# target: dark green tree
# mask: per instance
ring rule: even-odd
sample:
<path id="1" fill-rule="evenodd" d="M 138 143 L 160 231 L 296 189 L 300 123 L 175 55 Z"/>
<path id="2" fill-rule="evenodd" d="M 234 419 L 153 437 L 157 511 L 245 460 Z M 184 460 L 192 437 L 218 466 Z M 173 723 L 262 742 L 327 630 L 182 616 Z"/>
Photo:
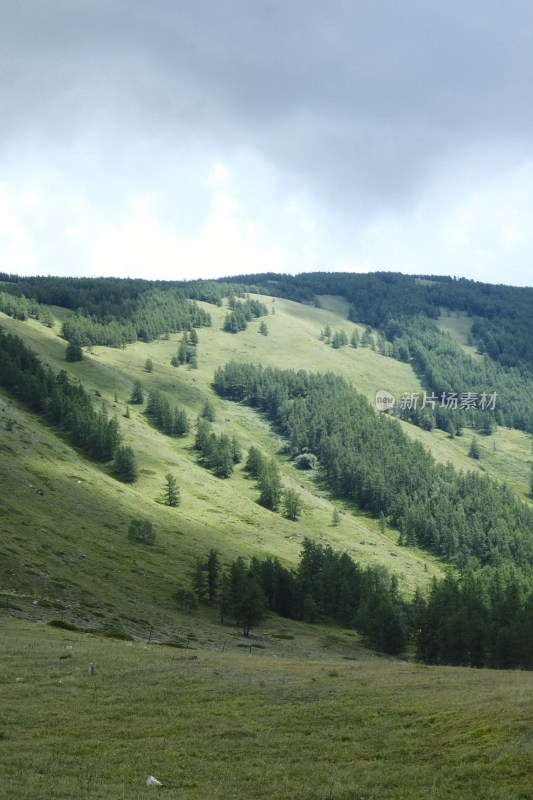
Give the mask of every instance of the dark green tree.
<path id="1" fill-rule="evenodd" d="M 232 454 L 232 459 L 234 464 L 239 464 L 242 460 L 242 449 L 238 439 L 234 433 L 231 438 Z"/>
<path id="2" fill-rule="evenodd" d="M 165 477 L 164 492 L 165 504 L 172 507 L 177 507 L 180 503 L 180 490 L 177 484 L 176 478 L 169 472 Z"/>
<path id="3" fill-rule="evenodd" d="M 142 404 L 144 401 L 144 393 L 142 385 L 140 381 L 136 380 L 133 386 L 130 398 L 130 403 L 135 404 Z"/>
<path id="4" fill-rule="evenodd" d="M 81 361 L 83 357 L 82 346 L 76 341 L 73 340 L 68 342 L 66 347 L 65 354 L 66 360 L 69 362 L 74 362 Z"/>
<path id="5" fill-rule="evenodd" d="M 249 449 L 247 459 L 244 468 L 244 470 L 252 476 L 258 478 L 264 466 L 265 460 L 264 456 L 256 446 L 252 445 Z"/>
<path id="6" fill-rule="evenodd" d="M 478 442 L 476 438 L 474 437 L 471 442 L 468 453 L 470 457 L 476 460 L 480 460 L 480 450 Z"/>
<path id="7" fill-rule="evenodd" d="M 154 533 L 152 522 L 145 518 L 135 518 L 131 520 L 128 531 L 128 538 L 130 542 L 135 543 L 152 545 L 155 540 L 155 531 Z"/>
<path id="8" fill-rule="evenodd" d="M 117 479 L 125 483 L 132 483 L 136 481 L 138 477 L 138 471 L 134 452 L 132 448 L 128 446 L 118 447 L 115 453 L 113 468 L 113 473 Z"/>
<path id="9" fill-rule="evenodd" d="M 277 511 L 280 505 L 282 493 L 281 477 L 276 463 L 273 459 L 265 462 L 262 470 L 259 476 L 259 484 L 260 494 L 259 503 L 263 506 L 273 511 Z"/>
<path id="10" fill-rule="evenodd" d="M 211 548 L 206 563 L 207 590 L 208 602 L 210 606 L 214 605 L 217 599 L 219 585 L 220 569 L 220 564 L 217 551 Z"/>
<path id="11" fill-rule="evenodd" d="M 145 367 L 144 367 L 146 372 L 151 373 L 153 370 L 153 362 L 151 358 L 147 356 L 145 363 Z"/>
<path id="12" fill-rule="evenodd" d="M 254 574 L 246 574 L 244 580 L 241 592 L 234 606 L 234 613 L 237 620 L 242 626 L 244 636 L 248 637 L 251 627 L 261 621 L 264 613 L 265 605 L 265 597 L 258 579 Z"/>
<path id="13" fill-rule="evenodd" d="M 206 399 L 202 408 L 201 415 L 204 419 L 206 419 L 210 422 L 214 422 L 216 418 L 215 407 L 210 399 Z"/>
<path id="14" fill-rule="evenodd" d="M 302 503 L 300 495 L 294 489 L 286 489 L 283 493 L 283 513 L 286 518 L 292 521 L 297 521 L 301 514 L 302 508 Z"/>
<path id="15" fill-rule="evenodd" d="M 206 566 L 204 561 L 200 558 L 196 558 L 193 567 L 190 572 L 190 579 L 191 589 L 199 605 L 205 602 L 207 590 L 206 571 Z"/>

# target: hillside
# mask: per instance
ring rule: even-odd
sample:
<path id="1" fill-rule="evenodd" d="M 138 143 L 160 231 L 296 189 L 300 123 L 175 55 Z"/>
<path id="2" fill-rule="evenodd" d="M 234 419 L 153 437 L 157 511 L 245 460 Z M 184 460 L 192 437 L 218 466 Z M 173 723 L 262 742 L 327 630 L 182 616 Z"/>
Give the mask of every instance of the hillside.
<path id="1" fill-rule="evenodd" d="M 71 386 L 81 381 L 96 408 L 119 420 L 124 444 L 134 449 L 140 476 L 133 485 L 115 481 L 108 466 L 92 462 L 58 436 L 55 430 L 4 392 L 0 411 L 2 556 L 1 569 L 2 592 L 11 610 L 42 619 L 58 617 L 82 627 L 117 627 L 141 637 L 171 638 L 177 628 L 185 630 L 191 621 L 171 597 L 176 590 L 189 588 L 196 561 L 216 550 L 224 567 L 239 558 L 276 558 L 284 568 L 295 570 L 305 538 L 350 557 L 363 568 L 384 567 L 397 577 L 400 595 L 407 601 L 444 573 L 445 561 L 434 558 L 403 533 L 410 547 L 398 546 L 398 530 L 385 517 L 334 492 L 321 470 L 297 470 L 285 438 L 254 408 L 222 398 L 213 391 L 214 371 L 229 362 L 260 365 L 264 369 L 338 375 L 373 405 L 377 390 L 386 389 L 399 398 L 404 393 L 423 393 L 425 387 L 416 359 L 393 358 L 382 332 L 345 319 L 351 312 L 346 296 L 317 294 L 314 305 L 250 294 L 250 303 L 267 304 L 269 313 L 237 333 L 223 332 L 228 316 L 241 302 L 222 300 L 229 287 L 195 286 L 188 290 L 195 303 L 195 319 L 199 320 L 195 367 L 170 365 L 182 343 L 183 333 L 164 333 L 117 347 L 86 344 L 81 361 L 67 362 L 60 324 L 84 319 L 65 306 L 48 306 L 46 326 L 30 316 L 24 320 L 2 315 L 1 328 L 20 337 L 55 374 L 65 369 Z M 257 482 L 246 473 L 244 458 L 228 479 L 220 479 L 203 466 L 194 445 L 194 430 L 182 439 L 161 434 L 141 406 L 129 403 L 134 381 L 141 381 L 145 394 L 158 390 L 170 403 L 184 409 L 192 424 L 208 400 L 215 411 L 214 434 L 236 436 L 244 455 L 252 445 L 278 466 L 284 488 L 297 492 L 304 506 L 297 523 L 258 504 Z M 490 477 L 508 490 L 504 504 L 514 496 L 529 503 L 530 444 L 526 432 L 498 426 L 490 436 L 479 437 L 479 460 L 468 456 L 473 434 L 468 418 L 462 436 L 451 436 L 444 430 L 400 418 L 396 424 L 407 437 L 403 446 L 414 460 L 423 452 L 407 448 L 408 439 L 419 442 L 441 465 Z M 127 538 L 131 518 L 149 518 L 157 534 L 154 547 L 132 545 Z M 440 324 L 463 349 L 469 347 L 465 318 L 443 313 Z M 175 475 L 182 497 L 178 509 L 162 503 L 165 474 Z M 216 622 L 216 609 L 201 609 L 195 623 L 199 637 L 207 641 Z M 120 311 L 120 286 L 113 284 L 117 299 L 116 321 L 126 331 L 128 307 Z M 141 307 L 156 310 L 163 287 Z M 523 548 L 522 563 L 527 563 L 529 540 L 522 529 Z M 54 300 L 59 291 L 55 284 L 40 286 Z M 345 333 L 346 346 L 330 346 L 340 331 Z M 520 590 L 525 614 L 527 576 L 525 571 Z M 478 558 L 497 565 L 495 557 L 478 549 Z M 140 316 L 138 324 L 149 332 L 152 318 Z M 422 505 L 408 513 L 420 515 L 419 525 L 427 514 Z M 111 309 L 104 321 L 109 332 L 114 320 Z M 74 284 L 72 305 L 78 302 L 80 286 Z M 90 283 L 95 292 L 95 310 L 102 290 Z M 174 313 L 172 303 L 164 299 L 165 313 Z M 180 299 L 176 314 L 188 314 Z M 406 479 L 415 466 L 406 461 Z M 20 298 L 19 312 L 30 307 Z M 522 637 L 522 621 L 513 636 Z M 354 335 L 360 346 L 346 344 Z"/>
<path id="2" fill-rule="evenodd" d="M 72 379 L 80 379 L 96 403 L 119 415 L 126 443 L 135 446 L 141 479 L 131 487 L 118 484 L 103 469 L 82 458 L 39 420 L 3 395 L 1 426 L 3 506 L 2 511 L 3 546 L 2 577 L 4 591 L 14 589 L 40 601 L 53 591 L 61 603 L 75 610 L 79 602 L 87 615 L 93 608 L 106 615 L 153 621 L 173 618 L 175 612 L 169 599 L 177 583 L 185 580 L 194 556 L 216 547 L 225 559 L 254 554 L 272 554 L 294 565 L 304 535 L 316 536 L 364 562 L 382 563 L 397 572 L 407 593 L 439 572 L 438 564 L 421 552 L 397 548 L 394 531 L 381 533 L 376 522 L 347 508 L 338 526 L 331 526 L 333 504 L 313 479 L 280 456 L 284 482 L 301 492 L 306 507 L 300 523 L 293 523 L 256 505 L 257 491 L 240 468 L 228 481 L 219 480 L 197 463 L 190 436 L 181 441 L 164 436 L 151 425 L 139 407 L 130 406 L 130 420 L 123 417 L 135 378 L 148 390 L 156 386 L 195 419 L 207 397 L 214 403 L 217 420 L 214 427 L 236 432 L 244 450 L 254 444 L 273 457 L 283 443 L 255 411 L 219 399 L 210 388 L 215 367 L 231 359 L 258 362 L 278 367 L 337 370 L 371 399 L 383 381 L 396 392 L 416 381 L 410 368 L 362 348 L 333 352 L 318 339 L 324 325 L 351 327 L 335 313 L 277 299 L 275 314 L 268 317 L 269 336 L 259 336 L 256 323 L 235 337 L 219 331 L 226 309 L 209 306 L 214 326 L 200 330 L 199 369 L 175 368 L 169 364 L 181 338 L 179 334 L 149 344 L 137 343 L 120 350 L 94 346 L 79 363 L 65 363 L 63 342 L 56 333 L 32 320 L 21 322 L 2 316 L 2 327 L 20 336 L 55 372 L 65 368 Z M 158 532 L 156 547 L 140 551 L 128 545 L 126 535 L 130 517 L 150 515 Z M 168 470 L 175 473 L 182 492 L 182 503 L 176 511 L 157 503 Z M 148 374 L 144 368 L 147 355 L 153 360 L 154 371 Z M 6 431 L 7 418 L 15 419 L 13 429 Z"/>

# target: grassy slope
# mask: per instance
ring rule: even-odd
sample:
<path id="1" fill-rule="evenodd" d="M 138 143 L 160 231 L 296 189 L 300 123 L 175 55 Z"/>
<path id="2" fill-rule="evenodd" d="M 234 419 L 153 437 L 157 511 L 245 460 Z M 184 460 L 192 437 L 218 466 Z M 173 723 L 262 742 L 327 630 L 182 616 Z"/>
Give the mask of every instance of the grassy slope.
<path id="1" fill-rule="evenodd" d="M 2 618 L 0 680 L 3 701 L 0 713 L 0 751 L 2 755 L 2 796 L 31 800 L 47 797 L 64 800 L 76 797 L 139 800 L 153 796 L 154 788 L 145 786 L 149 774 L 167 782 L 164 796 L 184 800 L 255 798 L 259 800 L 420 800 L 463 800 L 468 797 L 490 800 L 531 800 L 533 678 L 531 673 L 425 667 L 359 655 L 356 661 L 273 658 L 262 649 L 203 652 L 194 661 L 187 651 L 107 640 L 8 620 Z M 96 675 L 88 676 L 88 662 L 96 665 Z"/>
<path id="2" fill-rule="evenodd" d="M 423 554 L 396 547 L 394 531 L 381 534 L 375 521 L 346 509 L 337 528 L 331 525 L 333 505 L 308 474 L 296 471 L 289 461 L 279 459 L 285 484 L 300 491 L 306 505 L 300 523 L 292 523 L 257 506 L 257 490 L 239 466 L 230 480 L 219 480 L 197 464 L 191 436 L 177 442 L 154 431 L 138 406 L 130 406 L 131 419 L 120 418 L 126 443 L 135 447 L 141 478 L 132 488 L 115 482 L 102 467 L 86 462 L 29 414 L 11 406 L 0 413 L 0 475 L 2 486 L 0 510 L 1 588 L 39 599 L 59 600 L 71 614 L 122 619 L 137 633 L 156 619 L 160 630 L 169 630 L 177 618 L 169 598 L 177 583 L 184 583 L 194 555 L 204 555 L 215 546 L 226 560 L 241 554 L 275 554 L 287 564 L 295 563 L 304 534 L 346 550 L 363 563 L 383 563 L 399 574 L 404 591 L 410 592 L 440 570 L 437 563 Z M 210 385 L 215 368 L 232 358 L 285 368 L 338 371 L 373 402 L 377 388 L 387 388 L 396 394 L 421 388 L 410 367 L 363 348 L 334 350 L 318 340 L 322 327 L 351 331 L 353 325 L 342 318 L 347 310 L 338 298 L 322 298 L 324 308 L 318 309 L 282 300 L 268 301 L 277 311 L 268 317 L 269 336 L 260 336 L 257 320 L 237 336 L 220 332 L 225 310 L 206 305 L 215 320 L 212 328 L 199 331 L 199 370 L 170 367 L 180 336 L 149 344 L 137 343 L 122 350 L 95 348 L 77 365 L 64 362 L 64 344 L 56 334 L 32 321 L 23 323 L 2 317 L 1 325 L 23 337 L 54 370 L 66 368 L 112 413 L 123 414 L 135 377 L 148 389 L 157 385 L 174 403 L 185 406 L 192 420 L 209 396 L 217 409 L 217 429 L 237 433 L 245 451 L 254 442 L 270 456 L 278 451 L 281 441 L 254 411 L 215 397 Z M 464 468 L 482 468 L 507 479 L 517 492 L 526 493 L 525 469 L 529 456 L 527 437 L 506 430 L 482 442 L 483 455 L 479 466 L 466 456 L 470 436 L 452 441 L 439 432 L 427 433 L 405 423 L 404 430 L 430 447 L 437 458 Z M 158 535 L 155 548 L 133 548 L 126 543 L 126 530 L 132 516 L 149 516 L 154 522 Z M 170 509 L 157 502 L 166 472 L 176 474 L 183 499 L 179 509 Z M 11 432 L 1 423 L 10 416 L 18 421 Z M 155 365 L 150 375 L 143 369 L 148 354 Z"/>
<path id="3" fill-rule="evenodd" d="M 228 558 L 240 553 L 274 553 L 290 564 L 296 559 L 303 534 L 322 537 L 364 561 L 384 562 L 398 571 L 406 589 L 426 580 L 439 569 L 432 560 L 394 546 L 394 534 L 381 536 L 374 521 L 347 511 L 337 529 L 331 526 L 332 505 L 307 476 L 281 460 L 285 482 L 305 493 L 306 509 L 300 523 L 290 523 L 256 505 L 257 491 L 238 469 L 229 481 L 219 481 L 197 465 L 190 438 L 177 443 L 153 430 L 137 407 L 120 425 L 138 454 L 141 478 L 132 488 L 116 483 L 103 468 L 85 461 L 34 418 L 0 395 L 0 588 L 0 603 L 44 619 L 65 615 L 86 625 L 115 624 L 146 638 L 153 623 L 153 638 L 189 643 L 191 651 L 120 642 L 45 628 L 0 613 L 0 745 L 3 787 L 21 800 L 80 796 L 137 800 L 153 793 L 145 784 L 149 773 L 170 782 L 165 795 L 187 799 L 224 798 L 412 800 L 425 796 L 440 800 L 461 800 L 466 796 L 503 800 L 531 800 L 531 674 L 424 667 L 372 656 L 358 646 L 355 634 L 268 617 L 245 647 L 237 629 L 217 623 L 215 610 L 189 616 L 176 612 L 168 598 L 178 582 L 183 581 L 193 556 L 215 546 Z M 200 331 L 199 371 L 175 370 L 168 365 L 180 338 L 118 350 L 98 348 L 80 364 L 66 365 L 63 342 L 40 325 L 1 319 L 0 324 L 24 337 L 46 362 L 81 378 L 88 389 L 99 391 L 110 412 L 122 413 L 136 376 L 148 387 L 156 385 L 195 415 L 209 395 L 217 408 L 218 426 L 237 432 L 245 448 L 254 442 L 273 455 L 281 444 L 256 413 L 213 396 L 209 385 L 215 366 L 231 357 L 286 367 L 339 370 L 372 400 L 377 387 L 398 392 L 420 388 L 409 367 L 360 349 L 331 350 L 317 340 L 321 327 L 352 329 L 335 312 L 344 313 L 336 301 L 320 310 L 277 300 L 266 339 L 257 333 L 258 322 L 236 338 L 217 330 L 224 311 L 210 308 L 217 320 L 213 330 Z M 529 457 L 528 438 L 501 429 L 493 439 L 482 440 L 482 464 L 522 493 L 525 486 L 521 472 Z M 470 437 L 454 440 L 405 425 L 405 430 L 430 446 L 437 458 L 471 468 L 466 452 Z M 125 540 L 128 521 L 137 514 L 153 517 L 158 535 L 154 548 L 130 547 Z M 182 488 L 183 504 L 175 511 L 156 503 L 165 471 L 175 472 Z M 142 369 L 148 353 L 156 366 L 151 376 Z M 98 674 L 89 678 L 86 664 L 95 662 Z M 11 432 L 4 425 L 9 417 L 16 421 Z"/>

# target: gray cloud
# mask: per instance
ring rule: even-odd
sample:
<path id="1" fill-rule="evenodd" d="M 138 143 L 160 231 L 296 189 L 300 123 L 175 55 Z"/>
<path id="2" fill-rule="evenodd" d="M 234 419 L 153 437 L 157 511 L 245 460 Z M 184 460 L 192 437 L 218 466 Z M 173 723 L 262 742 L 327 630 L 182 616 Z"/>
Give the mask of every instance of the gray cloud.
<path id="1" fill-rule="evenodd" d="M 330 252 L 332 261 L 358 262 L 357 247 L 369 239 L 367 228 L 387 216 L 414 215 L 421 204 L 444 217 L 443 198 L 458 206 L 469 192 L 486 192 L 486 186 L 530 163 L 532 152 L 533 6 L 528 2 L 460 2 L 319 0 L 214 0 L 138 2 L 134 0 L 30 0 L 5 3 L 0 38 L 0 145 L 5 175 L 11 182 L 30 181 L 50 168 L 91 205 L 99 204 L 111 218 L 125 205 L 125 197 L 144 192 L 158 193 L 158 210 L 180 236 L 199 231 L 210 201 L 200 187 L 214 162 L 228 163 L 235 179 L 234 188 L 254 215 L 279 232 L 282 245 L 294 255 L 299 247 L 279 209 L 299 198 L 314 221 L 318 262 Z M 450 196 L 450 175 L 459 176 L 456 198 Z"/>

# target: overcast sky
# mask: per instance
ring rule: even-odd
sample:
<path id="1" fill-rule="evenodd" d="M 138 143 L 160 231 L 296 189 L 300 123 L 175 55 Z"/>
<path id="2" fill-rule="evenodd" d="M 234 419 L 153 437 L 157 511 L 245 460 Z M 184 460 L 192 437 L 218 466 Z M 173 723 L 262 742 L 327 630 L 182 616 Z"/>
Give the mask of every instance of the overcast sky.
<path id="1" fill-rule="evenodd" d="M 0 271 L 20 274 L 103 275 L 174 279 L 212 277 L 258 271 L 381 270 L 464 276 L 491 282 L 533 286 L 533 2 L 527 0 L 160 0 L 0 0 Z"/>

